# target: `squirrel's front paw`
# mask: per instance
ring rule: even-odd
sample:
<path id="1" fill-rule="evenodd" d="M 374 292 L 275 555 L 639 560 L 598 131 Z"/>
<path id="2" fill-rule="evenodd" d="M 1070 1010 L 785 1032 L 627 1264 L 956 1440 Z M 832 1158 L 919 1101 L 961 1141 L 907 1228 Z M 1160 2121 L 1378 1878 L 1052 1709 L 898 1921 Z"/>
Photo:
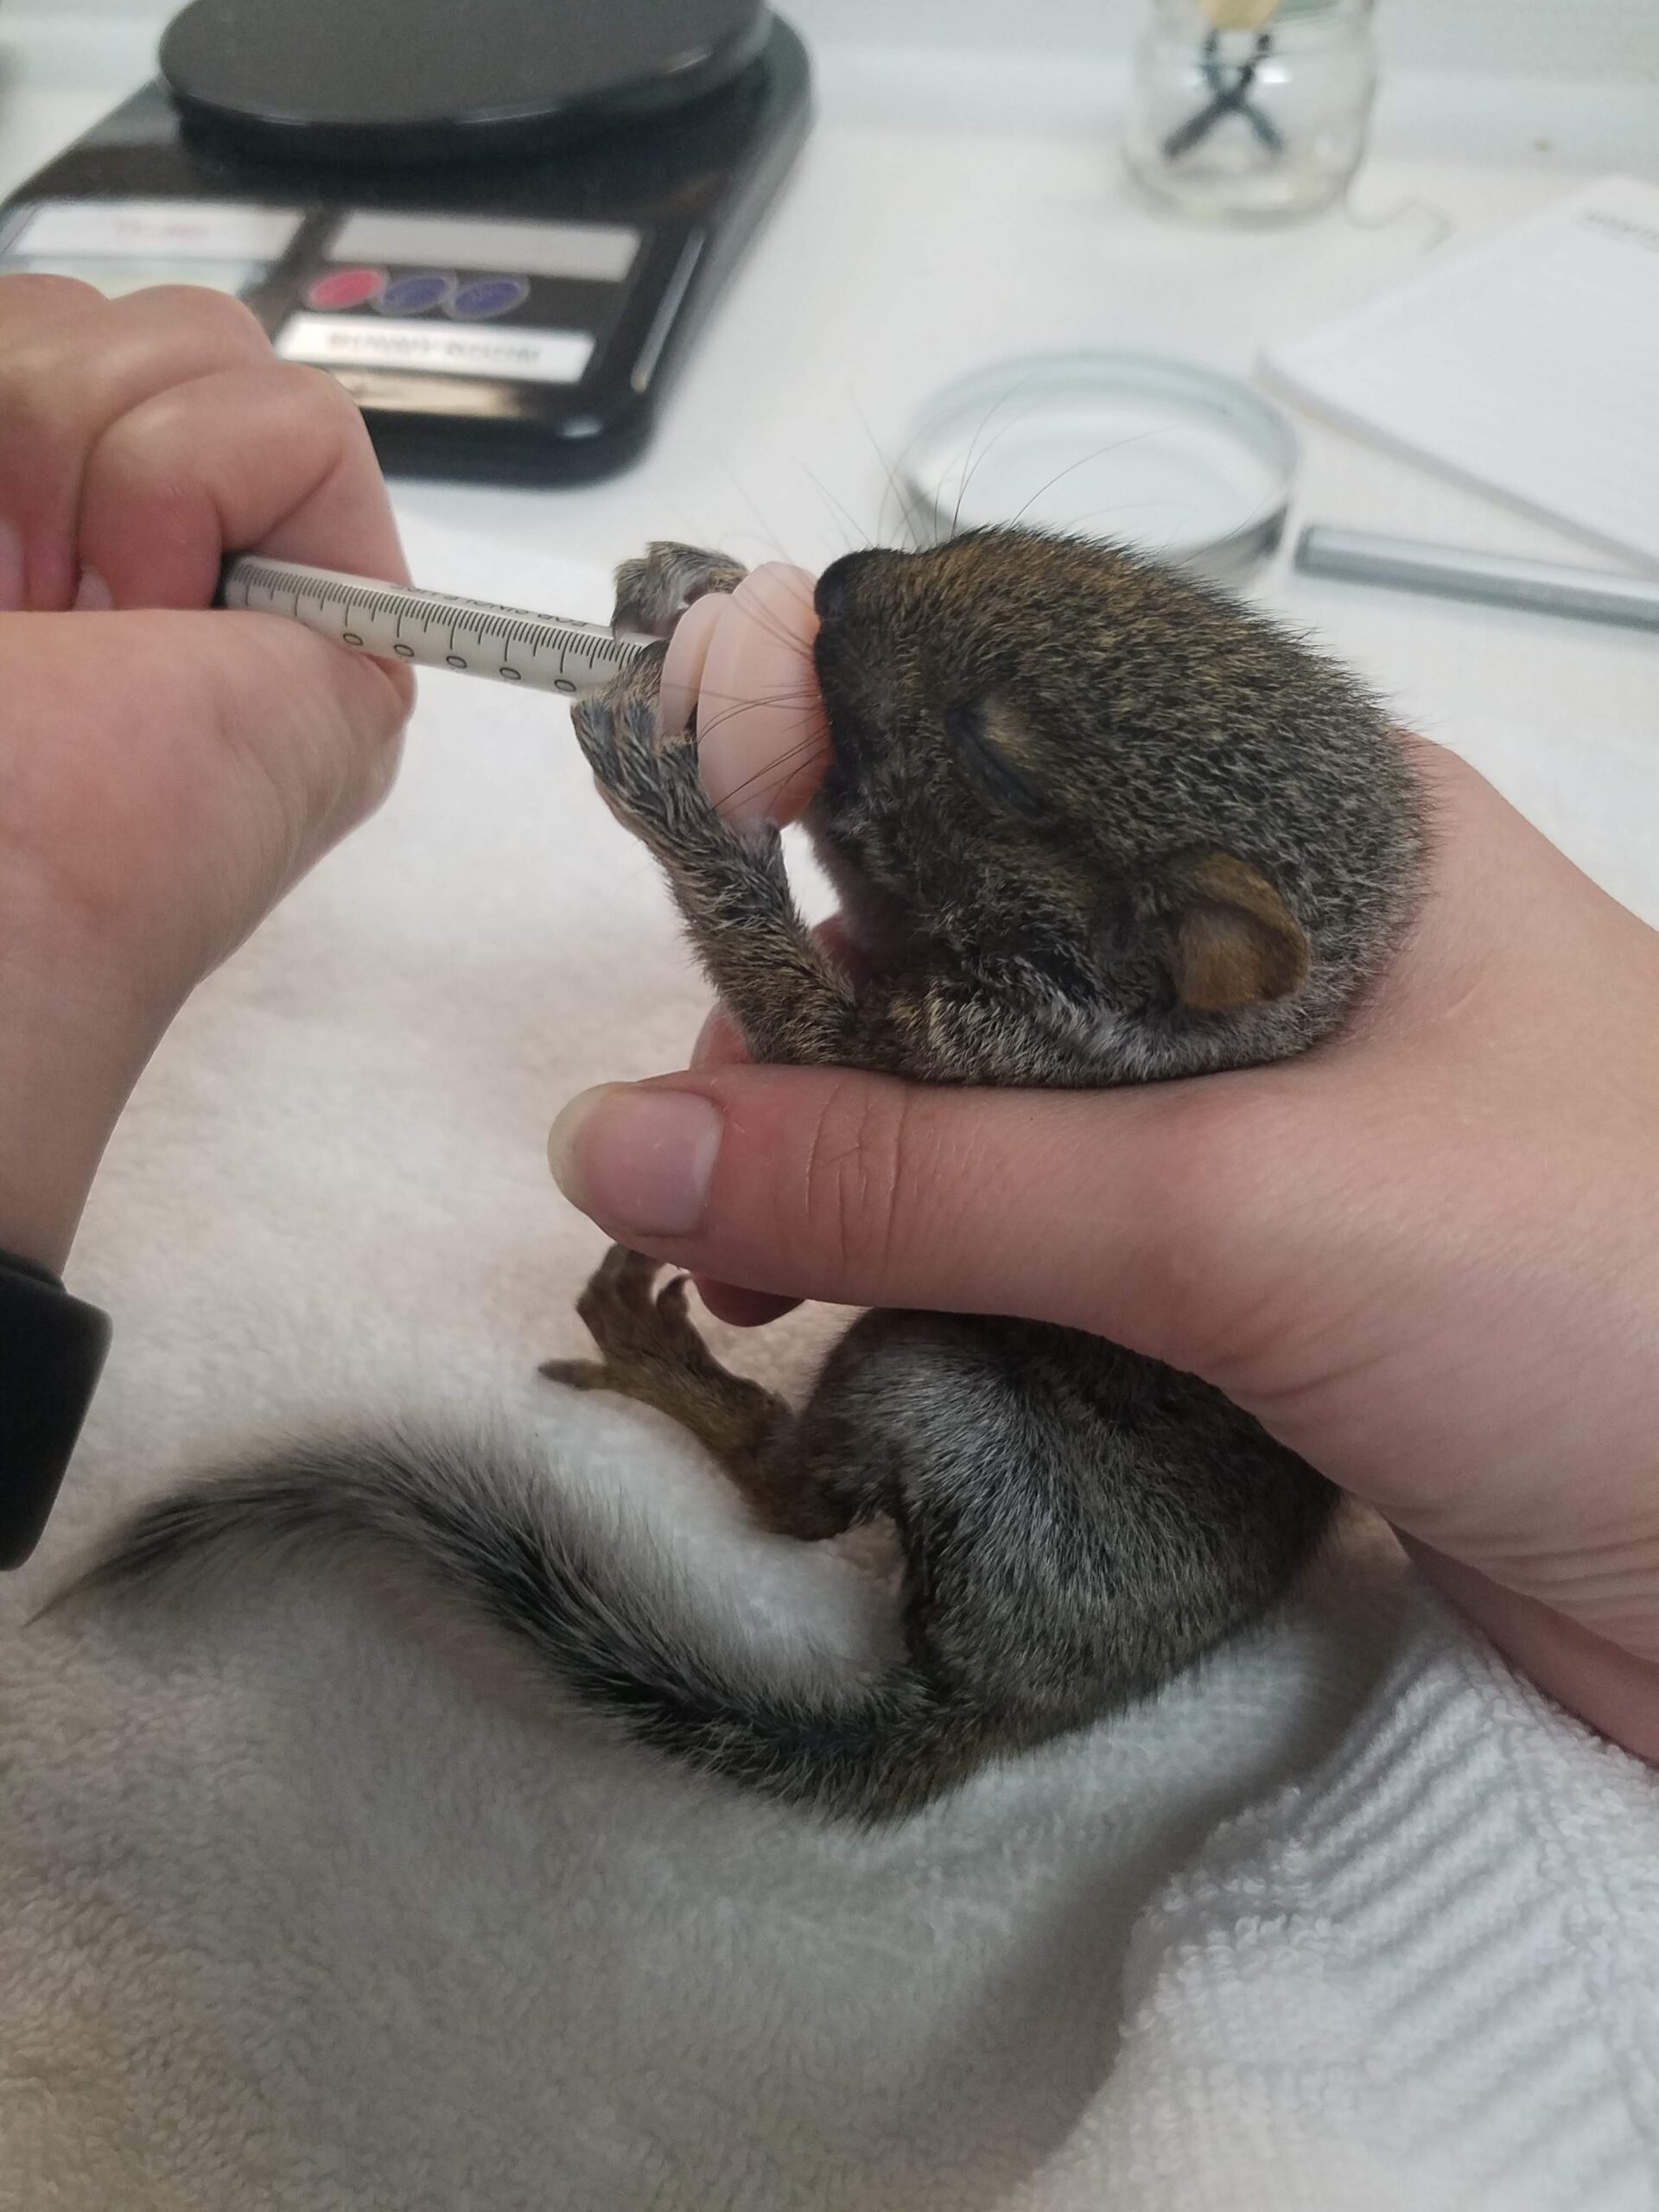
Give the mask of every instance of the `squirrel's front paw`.
<path id="1" fill-rule="evenodd" d="M 655 696 L 617 696 L 615 685 L 609 692 L 575 702 L 571 710 L 572 725 L 587 760 L 613 814 L 665 859 L 726 833 L 701 781 L 696 736 L 690 731 L 663 734 L 659 730 Z"/>
<path id="2" fill-rule="evenodd" d="M 743 567 L 721 553 L 674 542 L 652 542 L 644 556 L 621 563 L 615 573 L 616 597 L 613 629 L 666 639 L 678 618 L 692 602 L 712 593 L 732 593 L 747 573 Z"/>

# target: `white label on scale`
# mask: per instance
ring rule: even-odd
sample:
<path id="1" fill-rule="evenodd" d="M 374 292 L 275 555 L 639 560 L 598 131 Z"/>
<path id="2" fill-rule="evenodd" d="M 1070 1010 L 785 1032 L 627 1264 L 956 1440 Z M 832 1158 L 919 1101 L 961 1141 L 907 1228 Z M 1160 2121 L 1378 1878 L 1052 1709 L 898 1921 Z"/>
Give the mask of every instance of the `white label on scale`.
<path id="1" fill-rule="evenodd" d="M 639 244 L 640 232 L 626 226 L 357 212 L 347 219 L 327 249 L 330 262 L 461 269 L 472 271 L 620 283 L 631 267 Z"/>
<path id="2" fill-rule="evenodd" d="M 581 378 L 596 343 L 592 334 L 506 327 L 464 328 L 416 321 L 346 319 L 338 315 L 300 314 L 289 318 L 276 340 L 276 350 L 284 359 L 322 366 L 379 368 L 552 384 L 575 383 Z"/>
<path id="3" fill-rule="evenodd" d="M 8 257 L 157 260 L 173 263 L 195 261 L 272 261 L 284 251 L 303 219 L 299 211 L 225 202 L 133 199 L 116 200 L 79 200 L 41 202 L 8 246 Z"/>

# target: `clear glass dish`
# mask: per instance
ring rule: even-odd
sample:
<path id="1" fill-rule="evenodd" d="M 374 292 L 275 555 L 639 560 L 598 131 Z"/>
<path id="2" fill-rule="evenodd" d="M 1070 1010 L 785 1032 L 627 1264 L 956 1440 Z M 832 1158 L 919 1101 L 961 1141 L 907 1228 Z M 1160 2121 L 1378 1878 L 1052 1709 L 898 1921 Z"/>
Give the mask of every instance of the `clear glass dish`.
<path id="1" fill-rule="evenodd" d="M 1123 349 L 1027 355 L 990 364 L 950 383 L 924 404 L 907 436 L 899 471 L 911 535 L 919 543 L 934 543 L 970 528 L 1018 523 L 1119 543 L 1227 585 L 1241 582 L 1280 542 L 1300 451 L 1295 430 L 1280 409 L 1240 378 L 1179 356 Z"/>

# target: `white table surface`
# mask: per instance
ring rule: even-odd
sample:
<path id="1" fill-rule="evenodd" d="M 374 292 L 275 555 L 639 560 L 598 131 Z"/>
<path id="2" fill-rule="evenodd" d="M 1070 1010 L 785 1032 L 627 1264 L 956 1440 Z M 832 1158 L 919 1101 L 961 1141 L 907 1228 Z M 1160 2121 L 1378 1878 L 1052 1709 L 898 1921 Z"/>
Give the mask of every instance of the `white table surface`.
<path id="1" fill-rule="evenodd" d="M 1215 232 L 1162 219 L 1138 206 L 1122 174 L 1112 123 L 1114 67 L 1016 70 L 1018 97 L 1000 102 L 994 58 L 831 47 L 823 54 L 821 119 L 786 194 L 671 394 L 657 443 L 641 464 L 612 483 L 567 493 L 399 483 L 400 509 L 499 546 L 501 593 L 511 597 L 517 549 L 539 548 L 604 569 L 657 535 L 720 543 L 748 561 L 783 554 L 811 565 L 894 527 L 887 474 L 917 404 L 936 383 L 995 354 L 1040 346 L 1123 342 L 1164 344 L 1247 371 L 1261 345 L 1311 327 L 1421 266 L 1427 254 L 1457 252 L 1604 169 L 1659 168 L 1659 88 L 1563 86 L 1548 131 L 1548 88 L 1523 80 L 1417 78 L 1395 86 L 1349 213 L 1275 232 Z M 1618 897 L 1659 922 L 1659 637 L 1301 579 L 1282 555 L 1257 586 L 1262 597 L 1368 672 L 1416 726 L 1473 760 Z M 1508 550 L 1605 562 L 1574 537 L 1311 422 L 1294 519 L 1332 521 Z M 8 189 L 145 73 L 147 34 L 113 22 L 79 25 L 67 14 L 0 18 L 0 188 Z M 914 72 L 913 120 L 900 120 L 906 67 Z"/>

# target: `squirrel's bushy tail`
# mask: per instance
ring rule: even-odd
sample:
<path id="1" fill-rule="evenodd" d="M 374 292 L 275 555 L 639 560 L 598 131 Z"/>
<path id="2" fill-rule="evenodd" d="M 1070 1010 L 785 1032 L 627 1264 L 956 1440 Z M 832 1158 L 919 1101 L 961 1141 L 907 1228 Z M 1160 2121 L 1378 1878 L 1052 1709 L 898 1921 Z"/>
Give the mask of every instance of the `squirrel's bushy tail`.
<path id="1" fill-rule="evenodd" d="M 401 1554 L 473 1610 L 512 1634 L 586 1707 L 687 1765 L 824 1813 L 873 1822 L 912 1810 L 966 1777 L 988 1749 L 988 1721 L 907 1660 L 862 1675 L 846 1661 L 780 1656 L 774 1665 L 689 1597 L 668 1566 L 595 1525 L 578 1504 L 558 1495 L 545 1469 L 506 1450 L 487 1454 L 435 1439 L 397 1435 L 312 1443 L 181 1489 L 140 1510 L 64 1595 L 135 1587 L 241 1551 L 268 1564 L 273 1554 L 362 1541 Z"/>

